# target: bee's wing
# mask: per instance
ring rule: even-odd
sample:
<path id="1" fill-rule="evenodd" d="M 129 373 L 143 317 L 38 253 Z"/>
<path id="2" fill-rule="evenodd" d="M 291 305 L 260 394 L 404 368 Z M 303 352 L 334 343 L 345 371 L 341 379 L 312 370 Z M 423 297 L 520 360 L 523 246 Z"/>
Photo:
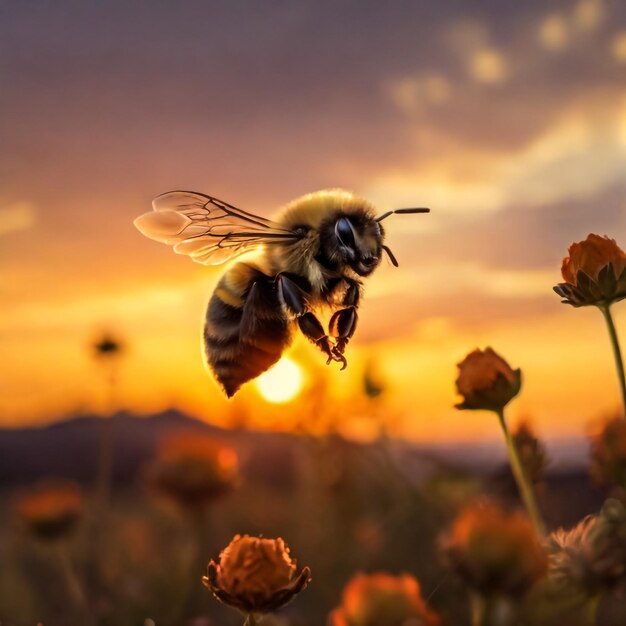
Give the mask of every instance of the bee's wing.
<path id="1" fill-rule="evenodd" d="M 216 198 L 204 194 L 187 191 L 171 191 L 156 197 L 153 202 L 154 211 L 141 215 L 133 221 L 135 225 L 141 233 L 150 238 L 173 246 L 176 253 L 190 256 L 196 262 L 207 265 L 218 265 L 256 246 L 280 242 L 285 243 L 298 240 L 302 236 L 265 218 L 246 212 Z"/>

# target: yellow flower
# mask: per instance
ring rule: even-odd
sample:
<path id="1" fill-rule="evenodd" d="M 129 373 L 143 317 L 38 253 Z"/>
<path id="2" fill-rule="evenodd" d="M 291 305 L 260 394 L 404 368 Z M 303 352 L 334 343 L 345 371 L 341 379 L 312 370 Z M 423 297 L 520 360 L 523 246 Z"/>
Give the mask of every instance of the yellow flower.
<path id="1" fill-rule="evenodd" d="M 529 519 L 520 512 L 507 513 L 494 503 L 487 501 L 483 501 L 469 506 L 458 515 L 449 532 L 442 540 L 443 553 L 447 562 L 465 582 L 470 587 L 484 595 L 503 594 L 514 596 L 523 594 L 539 579 L 545 574 L 547 567 L 547 557 L 534 528 Z"/>
<path id="2" fill-rule="evenodd" d="M 601 432 L 592 439 L 590 473 L 599 484 L 616 485 L 626 489 L 626 420 L 618 416 L 608 421 L 604 426 Z"/>
<path id="3" fill-rule="evenodd" d="M 237 479 L 237 455 L 232 449 L 219 443 L 212 438 L 193 434 L 180 434 L 169 438 L 160 446 L 156 458 L 148 469 L 147 476 L 150 485 L 158 492 L 168 497 L 185 509 L 194 509 L 205 505 L 233 489 Z"/>
<path id="4" fill-rule="evenodd" d="M 463 402 L 455 406 L 460 409 L 482 409 L 496 411 L 502 410 L 507 403 L 518 394 L 521 387 L 521 369 L 513 370 L 506 361 L 492 349 L 488 347 L 483 351 L 477 349 L 467 355 L 463 361 L 458 364 L 459 374 L 456 383 L 457 392 L 463 397 Z"/>
<path id="5" fill-rule="evenodd" d="M 289 554 L 289 550 L 282 539 L 264 539 L 255 537 L 236 535 L 231 542 L 221 553 L 217 563 L 212 560 L 208 563 L 207 575 L 201 579 L 203 583 L 219 601 L 250 614 L 263 614 L 275 611 L 289 602 L 306 587 L 310 579 L 310 570 L 307 566 L 296 576 L 296 564 Z"/>
<path id="6" fill-rule="evenodd" d="M 564 282 L 556 285 L 553 290 L 563 298 L 563 302 L 576 307 L 592 305 L 606 305 L 620 300 L 626 297 L 626 254 L 613 239 L 590 234 L 586 240 L 572 244 L 569 248 L 569 255 L 563 259 L 561 271 Z"/>
<path id="7" fill-rule="evenodd" d="M 348 583 L 343 592 L 341 605 L 330 614 L 329 626 L 401 626 L 410 624 L 412 626 L 437 626 L 440 622 L 438 616 L 430 610 L 422 597 L 419 582 L 412 576 L 406 573 L 396 576 L 383 572 L 370 574 L 357 573 Z"/>
<path id="8" fill-rule="evenodd" d="M 70 534 L 74 529 L 83 513 L 83 500 L 80 490 L 75 484 L 61 481 L 50 481 L 38 484 L 17 497 L 16 504 L 16 512 L 22 523 L 33 535 L 43 540 L 54 541 Z"/>

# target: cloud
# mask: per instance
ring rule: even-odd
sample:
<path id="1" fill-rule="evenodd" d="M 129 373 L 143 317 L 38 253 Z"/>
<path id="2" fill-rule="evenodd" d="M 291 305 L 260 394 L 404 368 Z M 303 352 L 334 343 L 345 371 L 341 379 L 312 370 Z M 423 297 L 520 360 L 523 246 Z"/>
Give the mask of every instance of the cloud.
<path id="1" fill-rule="evenodd" d="M 7 206 L 0 207 L 0 236 L 6 235 L 14 232 L 31 229 L 35 224 L 36 220 L 36 213 L 34 207 L 29 202 L 18 202 Z"/>
<path id="2" fill-rule="evenodd" d="M 469 74 L 478 82 L 488 84 L 494 84 L 503 82 L 508 76 L 509 71 L 507 62 L 502 53 L 494 49 L 486 48 L 477 51 L 471 58 L 469 65 Z"/>
<path id="3" fill-rule="evenodd" d="M 602 0 L 580 0 L 577 4 L 574 10 L 573 17 L 574 24 L 582 31 L 592 31 L 599 27 L 606 17 L 607 11 L 605 4 Z"/>
<path id="4" fill-rule="evenodd" d="M 622 31 L 615 35 L 611 43 L 611 51 L 615 60 L 621 63 L 626 63 L 626 31 Z"/>
<path id="5" fill-rule="evenodd" d="M 568 23 L 565 17 L 559 14 L 551 14 L 541 21 L 538 34 L 541 45 L 547 49 L 553 51 L 563 51 L 568 45 L 570 36 Z"/>

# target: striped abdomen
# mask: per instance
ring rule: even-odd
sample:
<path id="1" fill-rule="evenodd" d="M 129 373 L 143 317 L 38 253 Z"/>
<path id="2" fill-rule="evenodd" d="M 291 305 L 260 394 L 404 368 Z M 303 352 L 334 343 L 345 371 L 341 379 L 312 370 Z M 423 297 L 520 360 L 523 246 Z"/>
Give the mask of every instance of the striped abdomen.
<path id="1" fill-rule="evenodd" d="M 290 340 L 290 323 L 279 302 L 274 281 L 252 264 L 240 262 L 229 268 L 216 287 L 208 306 L 204 331 L 204 343 L 207 362 L 228 397 L 232 397 L 242 384 L 256 377 L 277 362 Z"/>

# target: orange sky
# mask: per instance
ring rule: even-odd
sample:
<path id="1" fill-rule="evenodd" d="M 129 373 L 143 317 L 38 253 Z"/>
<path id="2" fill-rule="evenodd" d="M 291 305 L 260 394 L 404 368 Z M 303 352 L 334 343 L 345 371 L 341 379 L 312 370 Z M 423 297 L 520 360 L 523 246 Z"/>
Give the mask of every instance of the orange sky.
<path id="1" fill-rule="evenodd" d="M 105 6 L 4 8 L 0 26 L 0 291 L 0 425 L 42 424 L 63 414 L 103 408 L 102 373 L 90 357 L 88 345 L 103 327 L 117 331 L 129 345 L 120 370 L 119 406 L 143 413 L 174 405 L 223 424 L 244 414 L 258 427 L 288 427 L 311 411 L 302 399 L 280 407 L 269 406 L 251 386 L 232 403 L 223 399 L 201 363 L 199 337 L 205 305 L 221 270 L 201 267 L 142 237 L 132 226 L 133 217 L 148 210 L 151 197 L 175 187 L 210 192 L 243 208 L 268 215 L 297 195 L 323 187 L 345 187 L 372 200 L 381 211 L 401 206 L 431 206 L 431 215 L 389 219 L 388 242 L 401 263 L 398 270 L 385 263 L 367 282 L 359 329 L 348 354 L 351 366 L 342 374 L 302 340 L 296 341 L 290 355 L 305 368 L 305 399 L 318 384 L 324 386 L 324 417 L 348 432 L 371 432 L 373 411 L 388 415 L 396 431 L 422 441 L 498 436 L 492 416 L 453 410 L 455 365 L 470 349 L 491 345 L 524 373 L 523 394 L 511 405 L 510 416 L 530 415 L 539 431 L 550 436 L 585 434 L 589 422 L 618 407 L 619 396 L 608 340 L 598 311 L 566 308 L 552 292 L 567 245 L 593 231 L 626 241 L 626 7 L 598 0 L 523 3 L 441 2 L 385 7 L 375 2 L 264 7 L 244 1 L 221 7 L 190 3 L 168 8 L 113 2 Z M 386 387 L 380 407 L 367 407 L 360 391 L 365 366 L 374 360 Z M 626 305 L 616 305 L 618 329 L 626 325 Z"/>

